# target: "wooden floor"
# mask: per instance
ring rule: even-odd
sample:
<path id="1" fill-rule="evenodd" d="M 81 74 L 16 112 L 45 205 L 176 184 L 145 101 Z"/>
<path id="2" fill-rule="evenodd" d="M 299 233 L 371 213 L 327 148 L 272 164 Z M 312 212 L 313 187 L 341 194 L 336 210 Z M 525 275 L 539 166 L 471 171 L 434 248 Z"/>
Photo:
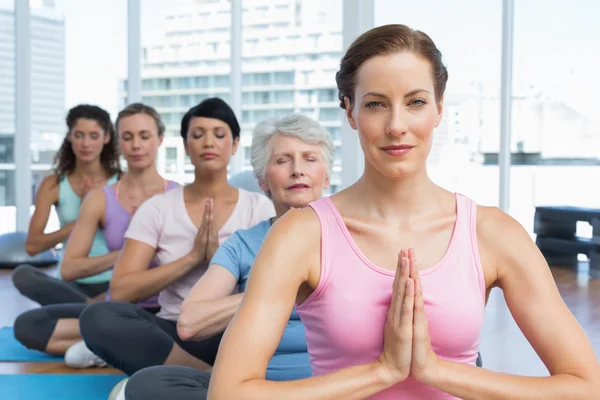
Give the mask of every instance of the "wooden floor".
<path id="1" fill-rule="evenodd" d="M 483 357 L 484 367 L 491 370 L 522 375 L 537 376 L 549 375 L 547 371 L 516 325 L 507 308 L 501 290 L 493 289 L 487 306 L 480 350 Z M 582 263 L 578 273 L 570 269 L 552 268 L 553 275 L 565 302 L 584 328 L 594 347 L 596 354 L 600 356 L 600 279 L 589 279 L 587 271 L 587 264 Z M 21 296 L 14 288 L 10 279 L 10 271 L 0 271 L 0 326 L 12 326 L 16 316 L 27 310 L 38 306 Z M 70 369 L 61 363 L 0 363 L 0 374 L 39 373 L 104 373 L 113 374 L 121 372 L 110 368 L 98 368 L 83 370 Z"/>

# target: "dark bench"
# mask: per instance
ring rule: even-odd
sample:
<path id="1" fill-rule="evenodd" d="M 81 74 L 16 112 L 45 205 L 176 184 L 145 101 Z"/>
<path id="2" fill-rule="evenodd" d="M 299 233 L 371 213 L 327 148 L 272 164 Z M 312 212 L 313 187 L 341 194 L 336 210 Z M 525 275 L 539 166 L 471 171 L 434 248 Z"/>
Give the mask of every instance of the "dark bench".
<path id="1" fill-rule="evenodd" d="M 600 209 L 593 209 L 574 207 L 544 206 L 536 208 L 534 222 L 534 232 L 537 236 L 536 243 L 549 264 L 555 266 L 571 266 L 576 268 L 578 264 L 577 255 L 584 254 L 590 259 L 590 275 L 594 277 L 600 277 Z M 593 237 L 589 239 L 576 236 L 577 222 L 586 222 L 593 226 Z"/>

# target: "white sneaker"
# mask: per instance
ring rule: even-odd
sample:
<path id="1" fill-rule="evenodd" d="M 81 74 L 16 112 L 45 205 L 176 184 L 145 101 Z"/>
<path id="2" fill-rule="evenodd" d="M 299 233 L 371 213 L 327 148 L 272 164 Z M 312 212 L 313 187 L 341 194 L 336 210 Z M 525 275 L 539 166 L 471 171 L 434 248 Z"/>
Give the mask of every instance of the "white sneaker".
<path id="1" fill-rule="evenodd" d="M 80 341 L 70 346 L 65 355 L 65 362 L 69 367 L 74 368 L 106 367 L 107 365 L 105 361 L 104 361 L 87 348 L 84 341 Z"/>
<path id="2" fill-rule="evenodd" d="M 125 378 L 117 383 L 109 395 L 108 400 L 126 400 L 125 397 L 125 388 L 128 378 Z"/>

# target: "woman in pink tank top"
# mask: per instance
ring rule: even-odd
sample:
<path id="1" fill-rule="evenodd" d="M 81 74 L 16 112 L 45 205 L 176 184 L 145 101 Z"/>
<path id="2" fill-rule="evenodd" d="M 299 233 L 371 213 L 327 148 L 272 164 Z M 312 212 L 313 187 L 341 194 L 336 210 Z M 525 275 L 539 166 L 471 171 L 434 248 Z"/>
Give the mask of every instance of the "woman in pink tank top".
<path id="1" fill-rule="evenodd" d="M 350 187 L 303 210 L 291 210 L 271 228 L 256 259 L 242 303 L 223 338 L 212 374 L 208 397 L 212 400 L 271 399 L 375 399 L 379 400 L 448 399 L 593 399 L 600 393 L 600 367 L 587 337 L 562 301 L 546 262 L 525 230 L 516 221 L 496 208 L 479 206 L 462 195 L 449 192 L 433 183 L 427 173 L 426 163 L 435 130 L 443 115 L 443 98 L 448 75 L 439 51 L 428 35 L 401 25 L 386 25 L 364 32 L 348 49 L 336 76 L 341 104 L 351 127 L 358 133 L 366 164 L 361 178 Z M 475 366 L 487 293 L 494 286 L 502 288 L 512 315 L 550 372 L 545 378 L 523 377 L 493 372 Z M 294 305 L 305 326 L 313 377 L 291 382 L 266 382 L 264 373 Z"/>

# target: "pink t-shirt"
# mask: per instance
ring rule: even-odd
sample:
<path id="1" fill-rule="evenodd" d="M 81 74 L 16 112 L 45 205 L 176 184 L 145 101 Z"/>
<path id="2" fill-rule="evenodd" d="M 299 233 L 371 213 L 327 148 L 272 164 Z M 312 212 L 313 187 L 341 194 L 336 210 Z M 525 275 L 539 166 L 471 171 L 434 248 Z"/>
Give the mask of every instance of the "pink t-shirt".
<path id="1" fill-rule="evenodd" d="M 183 187 L 178 187 L 162 194 L 156 195 L 145 201 L 135 214 L 125 235 L 126 239 L 131 239 L 146 243 L 156 249 L 155 262 L 160 266 L 174 261 L 186 255 L 192 250 L 194 241 L 198 230 L 190 218 L 184 203 Z M 221 245 L 231 234 L 240 229 L 247 229 L 266 219 L 276 216 L 272 202 L 264 195 L 239 189 L 239 195 L 238 200 L 230 217 L 218 232 Z M 194 285 L 206 270 L 209 263 L 202 263 L 159 293 L 158 302 L 161 308 L 157 316 L 169 320 L 177 321 L 180 312 L 180 306 Z"/>

